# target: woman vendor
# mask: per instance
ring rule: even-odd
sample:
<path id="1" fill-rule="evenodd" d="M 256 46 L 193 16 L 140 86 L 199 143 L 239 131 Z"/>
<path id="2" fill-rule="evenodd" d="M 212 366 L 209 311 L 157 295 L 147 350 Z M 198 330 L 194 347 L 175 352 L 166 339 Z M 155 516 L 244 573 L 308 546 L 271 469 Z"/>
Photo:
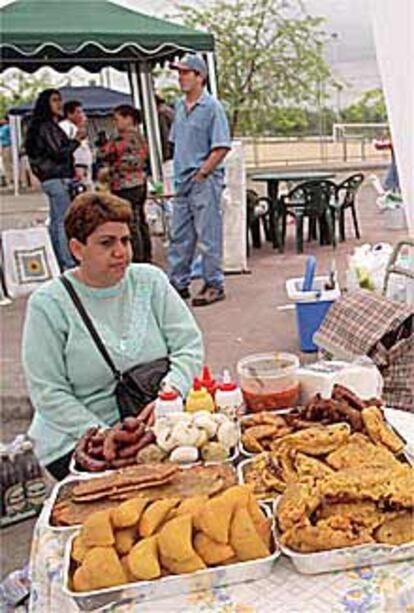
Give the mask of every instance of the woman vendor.
<path id="1" fill-rule="evenodd" d="M 133 218 L 129 203 L 111 194 L 86 193 L 77 197 L 69 208 L 65 220 L 65 230 L 71 252 L 79 266 L 64 273 L 74 289 L 118 370 L 123 372 L 138 364 L 145 364 L 160 358 L 169 358 L 169 367 L 164 380 L 184 396 L 190 387 L 193 378 L 200 370 L 203 359 L 203 347 L 201 333 L 191 313 L 161 270 L 148 264 L 131 264 L 130 226 Z M 23 361 L 30 397 L 35 411 L 29 434 L 35 443 L 36 452 L 41 462 L 55 478 L 62 479 L 67 475 L 71 454 L 80 437 L 91 425 L 106 428 L 119 421 L 120 416 L 114 392 L 116 383 L 114 376 L 97 347 L 61 279 L 54 279 L 38 289 L 29 300 L 23 334 Z"/>

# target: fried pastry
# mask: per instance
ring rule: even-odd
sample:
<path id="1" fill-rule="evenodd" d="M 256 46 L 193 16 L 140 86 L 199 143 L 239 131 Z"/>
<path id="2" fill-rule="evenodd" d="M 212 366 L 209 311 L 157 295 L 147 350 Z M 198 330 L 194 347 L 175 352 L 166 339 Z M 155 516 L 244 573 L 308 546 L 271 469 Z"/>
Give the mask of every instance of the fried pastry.
<path id="1" fill-rule="evenodd" d="M 206 566 L 201 558 L 195 551 L 191 558 L 182 561 L 178 561 L 172 558 L 168 558 L 161 556 L 161 561 L 163 568 L 167 569 L 170 573 L 177 574 L 183 574 L 192 573 L 206 568 Z"/>
<path id="2" fill-rule="evenodd" d="M 230 523 L 233 511 L 233 502 L 228 498 L 224 497 L 223 493 L 209 500 L 201 511 L 194 519 L 194 525 L 196 529 L 205 533 L 212 539 L 220 543 L 225 544 L 229 543 L 229 533 Z"/>
<path id="3" fill-rule="evenodd" d="M 173 509 L 180 501 L 176 498 L 171 498 L 169 499 L 165 499 L 154 502 L 144 510 L 139 521 L 138 530 L 140 537 L 148 537 L 154 534 L 158 529 L 172 508 Z"/>
<path id="4" fill-rule="evenodd" d="M 170 520 L 162 527 L 158 534 L 158 544 L 160 553 L 163 558 L 173 559 L 180 562 L 188 559 L 194 556 L 195 552 L 192 545 L 192 517 L 189 513 Z"/>
<path id="5" fill-rule="evenodd" d="M 81 534 L 84 544 L 88 547 L 101 547 L 113 545 L 115 541 L 110 518 L 110 511 L 97 511 L 89 516 L 85 521 L 82 527 Z"/>
<path id="6" fill-rule="evenodd" d="M 111 519 L 112 523 L 115 528 L 127 528 L 131 526 L 135 526 L 138 522 L 144 509 L 148 502 L 145 498 L 132 498 L 120 504 L 111 511 Z"/>
<path id="7" fill-rule="evenodd" d="M 402 544 L 414 541 L 414 514 L 411 512 L 406 512 L 397 517 L 385 521 L 374 533 L 375 538 L 378 542 L 385 543 L 392 545 L 402 545 Z"/>
<path id="8" fill-rule="evenodd" d="M 299 480 L 303 477 L 309 477 L 318 478 L 331 475 L 334 471 L 328 466 L 323 462 L 313 457 L 304 454 L 300 452 L 296 454 L 294 461 L 294 466 L 296 470 Z"/>
<path id="9" fill-rule="evenodd" d="M 246 508 L 240 507 L 235 510 L 231 523 L 229 541 L 231 548 L 235 551 L 237 558 L 241 561 L 245 561 L 269 556 L 270 552 L 258 534 Z"/>
<path id="10" fill-rule="evenodd" d="M 367 436 L 359 433 L 352 434 L 347 443 L 331 453 L 326 457 L 326 462 L 336 470 L 361 466 L 363 465 L 368 466 L 372 465 L 389 467 L 396 466 L 400 463 L 391 452 L 381 444 L 375 444 L 370 441 Z"/>
<path id="11" fill-rule="evenodd" d="M 364 527 L 371 530 L 375 529 L 379 526 L 386 520 L 389 513 L 385 513 L 379 510 L 374 502 L 370 501 L 363 501 L 359 502 L 338 503 L 326 504 L 322 504 L 317 510 L 317 519 L 326 519 L 333 516 L 343 516 L 347 518 L 353 523 Z"/>
<path id="12" fill-rule="evenodd" d="M 131 527 L 125 528 L 115 531 L 115 548 L 117 552 L 121 557 L 129 553 L 132 548 L 138 537 L 136 525 Z"/>
<path id="13" fill-rule="evenodd" d="M 329 520 L 320 520 L 315 527 L 314 525 L 295 526 L 283 533 L 281 537 L 281 543 L 293 550 L 302 553 L 307 553 L 327 550 L 348 547 L 368 543 L 372 543 L 373 539 L 367 530 L 356 531 L 348 525 L 343 526 L 342 530 L 337 526 L 333 527 L 329 524 Z"/>
<path id="14" fill-rule="evenodd" d="M 71 555 L 72 559 L 77 563 L 81 563 L 85 557 L 86 554 L 89 549 L 86 545 L 80 533 L 73 541 Z"/>
<path id="15" fill-rule="evenodd" d="M 74 575 L 74 587 L 80 591 L 88 591 L 112 587 L 126 583 L 127 580 L 125 572 L 116 552 L 113 547 L 94 547 L 88 551 L 79 570 L 81 569 L 80 573 Z"/>
<path id="16" fill-rule="evenodd" d="M 161 574 L 161 570 L 158 557 L 157 536 L 150 536 L 139 541 L 128 554 L 128 565 L 131 572 L 135 579 L 142 580 L 149 580 L 158 578 Z"/>
<path id="17" fill-rule="evenodd" d="M 208 496 L 202 495 L 198 496 L 194 496 L 186 499 L 182 501 L 179 505 L 174 511 L 176 516 L 185 514 L 189 514 L 193 517 L 197 515 L 202 509 L 209 500 Z"/>
<path id="18" fill-rule="evenodd" d="M 349 425 L 345 423 L 339 423 L 323 427 L 311 427 L 288 435 L 282 438 L 280 443 L 307 454 L 312 455 L 323 455 L 331 452 L 348 441 L 351 430 Z"/>
<path id="19" fill-rule="evenodd" d="M 220 543 L 209 538 L 206 534 L 199 532 L 194 536 L 194 548 L 199 556 L 201 557 L 205 564 L 209 566 L 221 564 L 234 557 L 235 553 L 233 549 L 228 545 Z"/>
<path id="20" fill-rule="evenodd" d="M 396 454 L 400 453 L 404 447 L 404 441 L 392 430 L 388 427 L 384 420 L 382 411 L 377 406 L 371 406 L 362 410 L 362 418 L 366 429 L 371 439 L 376 443 L 382 444 Z"/>
<path id="21" fill-rule="evenodd" d="M 410 466 L 403 466 L 401 470 L 395 476 L 390 482 L 389 487 L 389 502 L 399 507 L 414 508 L 414 468 Z"/>
<path id="22" fill-rule="evenodd" d="M 307 483 L 299 483 L 290 483 L 279 501 L 277 509 L 277 518 L 281 530 L 285 531 L 297 525 L 305 525 L 309 523 L 309 517 L 317 508 L 321 501 L 316 492 L 314 487 Z"/>

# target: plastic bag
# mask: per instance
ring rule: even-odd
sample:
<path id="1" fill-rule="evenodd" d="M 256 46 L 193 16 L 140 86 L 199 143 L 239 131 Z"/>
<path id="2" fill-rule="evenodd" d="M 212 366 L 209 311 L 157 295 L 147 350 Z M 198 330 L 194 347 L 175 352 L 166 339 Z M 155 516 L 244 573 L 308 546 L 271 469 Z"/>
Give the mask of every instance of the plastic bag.
<path id="1" fill-rule="evenodd" d="M 379 243 L 374 245 L 365 244 L 360 247 L 355 248 L 354 253 L 348 257 L 347 282 L 347 289 L 351 291 L 359 288 L 382 292 L 384 284 L 385 275 L 388 263 L 393 250 L 392 246 L 387 243 Z"/>

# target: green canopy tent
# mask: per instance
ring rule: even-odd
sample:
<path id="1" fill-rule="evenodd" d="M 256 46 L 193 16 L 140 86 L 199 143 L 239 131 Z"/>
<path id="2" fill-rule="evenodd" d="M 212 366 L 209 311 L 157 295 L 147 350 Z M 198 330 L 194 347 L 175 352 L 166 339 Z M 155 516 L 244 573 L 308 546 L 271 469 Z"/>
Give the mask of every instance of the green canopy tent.
<path id="1" fill-rule="evenodd" d="M 152 170 L 154 178 L 161 177 L 161 146 L 153 87 L 152 70 L 156 64 L 162 64 L 189 51 L 199 52 L 205 55 L 209 69 L 209 82 L 211 93 L 216 94 L 214 62 L 214 39 L 212 35 L 159 19 L 119 6 L 108 0 L 18 0 L 0 9 L 0 22 L 1 36 L 0 40 L 1 70 L 13 67 L 31 73 L 46 65 L 60 72 L 65 72 L 78 65 L 91 72 L 95 72 L 109 66 L 128 72 L 134 104 L 143 109 L 146 132 L 149 143 Z"/>

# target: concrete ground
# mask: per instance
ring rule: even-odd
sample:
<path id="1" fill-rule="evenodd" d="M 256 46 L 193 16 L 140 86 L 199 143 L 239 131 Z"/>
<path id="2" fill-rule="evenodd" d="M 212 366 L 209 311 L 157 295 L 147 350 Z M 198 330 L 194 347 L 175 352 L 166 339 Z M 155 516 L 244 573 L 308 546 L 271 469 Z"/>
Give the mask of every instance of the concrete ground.
<path id="1" fill-rule="evenodd" d="M 355 240 L 352 228 L 348 225 L 346 242 L 339 245 L 335 251 L 330 246 L 322 247 L 315 243 L 306 244 L 304 255 L 295 254 L 294 226 L 290 226 L 285 253 L 281 255 L 267 244 L 258 250 L 254 250 L 249 260 L 250 274 L 226 277 L 227 300 L 203 309 L 194 310 L 195 316 L 204 334 L 207 362 L 216 373 L 229 366 L 234 373 L 238 359 L 251 353 L 282 350 L 299 353 L 294 310 L 279 311 L 278 307 L 288 303 L 284 284 L 288 278 L 302 275 L 307 255 L 313 254 L 317 257 L 319 273 L 325 273 L 335 258 L 341 284 L 345 283 L 346 258 L 358 243 L 385 241 L 396 243 L 405 233 L 384 231 L 382 219 L 375 206 L 376 195 L 368 180 L 361 188 L 358 201 L 359 217 L 363 236 L 360 242 Z M 22 298 L 0 309 L 1 325 L 1 373 L 2 407 L 1 412 L 2 440 L 8 441 L 18 432 L 24 431 L 29 423 L 30 411 L 20 360 L 20 347 L 26 300 Z M 3 196 L 0 228 L 22 227 L 46 217 L 45 201 L 38 193 L 15 198 Z M 29 555 L 32 520 L 0 532 L 1 560 L 1 576 L 22 565 Z M 160 240 L 156 239 L 156 260 L 163 264 L 165 257 Z M 302 355 L 301 360 L 314 359 L 314 355 Z"/>

